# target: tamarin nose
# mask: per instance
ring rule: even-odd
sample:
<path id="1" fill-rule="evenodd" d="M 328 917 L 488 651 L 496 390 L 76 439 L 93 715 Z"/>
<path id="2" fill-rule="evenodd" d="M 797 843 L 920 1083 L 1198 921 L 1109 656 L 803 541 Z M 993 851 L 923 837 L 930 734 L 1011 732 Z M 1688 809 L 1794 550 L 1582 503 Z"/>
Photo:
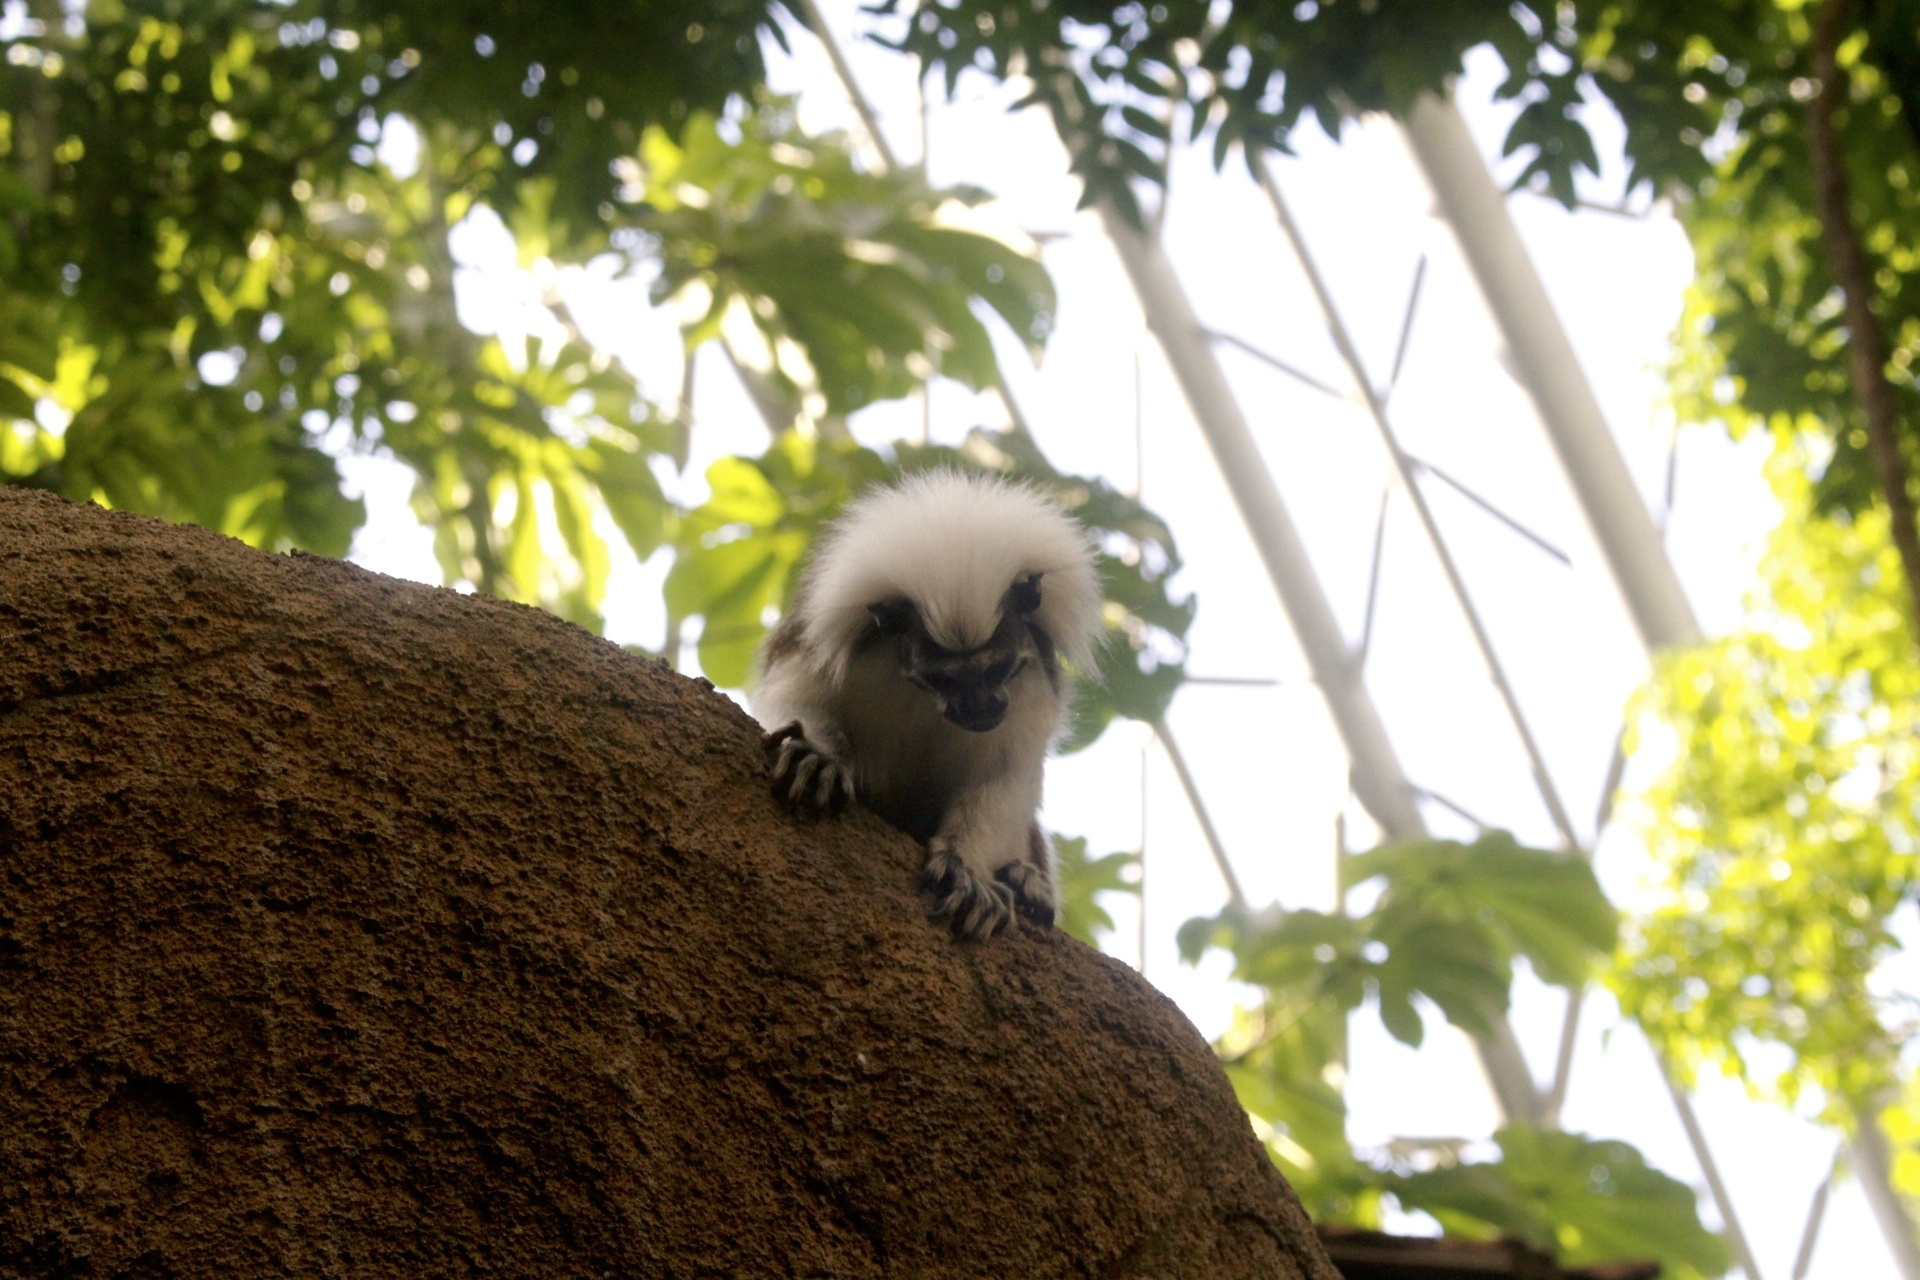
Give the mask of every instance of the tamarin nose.
<path id="1" fill-rule="evenodd" d="M 1008 699 L 1004 691 L 996 688 L 990 691 L 972 690 L 957 696 L 943 699 L 942 711 L 947 720 L 964 729 L 974 732 L 987 732 L 998 726 L 1008 712 Z"/>

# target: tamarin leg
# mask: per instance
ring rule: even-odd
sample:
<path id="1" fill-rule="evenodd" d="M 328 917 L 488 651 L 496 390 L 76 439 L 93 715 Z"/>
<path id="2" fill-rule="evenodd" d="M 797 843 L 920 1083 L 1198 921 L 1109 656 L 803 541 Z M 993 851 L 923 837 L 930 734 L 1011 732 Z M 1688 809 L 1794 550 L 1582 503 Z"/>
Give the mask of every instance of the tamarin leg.
<path id="1" fill-rule="evenodd" d="M 851 774 L 840 762 L 805 736 L 801 722 L 797 720 L 762 736 L 762 744 L 771 768 L 771 783 L 774 796 L 790 809 L 815 814 L 837 814 L 854 795 Z"/>
<path id="2" fill-rule="evenodd" d="M 1057 893 L 1054 882 L 1052 848 L 1037 821 L 1030 827 L 1027 854 L 1023 859 L 1005 865 L 996 872 L 996 879 L 1007 885 L 1014 893 L 1016 909 L 1026 918 L 1043 927 L 1053 926 L 1057 915 Z"/>

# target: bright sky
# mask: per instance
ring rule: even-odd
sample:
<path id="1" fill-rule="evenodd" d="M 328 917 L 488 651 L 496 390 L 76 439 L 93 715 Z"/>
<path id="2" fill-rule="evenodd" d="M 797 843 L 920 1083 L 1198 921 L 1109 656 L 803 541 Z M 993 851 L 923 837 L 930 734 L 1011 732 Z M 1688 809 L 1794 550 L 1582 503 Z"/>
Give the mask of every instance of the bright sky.
<path id="1" fill-rule="evenodd" d="M 953 103 L 935 102 L 925 127 L 934 182 L 974 182 L 1001 196 L 1000 215 L 1042 238 L 1062 300 L 1057 330 L 1037 371 L 1009 338 L 1001 352 L 1022 407 L 1054 464 L 1135 489 L 1172 525 L 1187 566 L 1179 584 L 1200 600 L 1188 669 L 1197 675 L 1275 679 L 1273 687 L 1192 685 L 1181 693 L 1170 720 L 1251 900 L 1323 908 L 1331 904 L 1336 814 L 1348 813 L 1350 844 L 1370 843 L 1372 827 L 1347 800 L 1344 753 L 1251 544 L 1096 218 L 1074 210 L 1079 192 L 1044 115 L 1004 111 L 1018 94 L 971 76 Z M 1427 491 L 1584 838 L 1589 836 L 1623 703 L 1645 671 L 1635 643 L 1526 397 L 1498 360 L 1499 343 L 1472 281 L 1393 125 L 1375 120 L 1335 144 L 1309 127 L 1276 173 L 1377 381 L 1389 368 L 1417 261 L 1430 265 L 1391 415 L 1406 447 L 1464 482 L 1572 557 L 1569 570 L 1439 485 Z M 1367 681 L 1412 779 L 1483 819 L 1545 845 L 1555 841 L 1517 745 L 1404 497 L 1391 498 Z M 1662 518 L 1671 433 L 1659 372 L 1692 265 L 1684 235 L 1669 216 L 1577 212 L 1523 194 L 1508 202 L 1652 511 Z M 1106 948 L 1144 970 L 1211 1038 L 1240 999 L 1218 954 L 1196 969 L 1179 962 L 1173 933 L 1184 919 L 1217 911 L 1226 895 L 1171 768 L 1137 725 L 1119 724 L 1089 751 L 1051 765 L 1045 819 L 1054 830 L 1091 836 L 1093 851 L 1147 848 L 1145 942 L 1130 898 L 1109 903 L 1120 926 Z M 1278 226 L 1236 159 L 1217 175 L 1203 150 L 1177 158 L 1166 243 L 1202 321 L 1342 386 L 1346 377 Z M 1349 637 L 1360 634 L 1386 460 L 1363 414 L 1228 350 L 1227 371 Z M 1700 430 L 1681 435 L 1668 546 L 1709 633 L 1737 625 L 1763 537 L 1779 515 L 1759 475 L 1761 451 Z M 1832 1161 L 1834 1137 L 1720 1081 L 1706 1081 L 1697 1105 L 1764 1275 L 1787 1280 L 1812 1192 Z M 1401 1047 L 1363 1010 L 1353 1021 L 1349 1135 L 1364 1149 L 1400 1136 L 1487 1138 L 1499 1119 L 1468 1041 L 1432 1013 L 1424 1049 Z M 1643 1040 L 1601 993 L 1589 997 L 1564 1120 L 1569 1129 L 1631 1140 L 1660 1167 L 1702 1188 L 1703 1215 L 1716 1215 Z M 559 279 L 588 335 L 623 358 L 653 396 L 678 396 L 681 371 L 676 318 L 647 306 L 644 280 L 616 277 L 610 261 Z M 497 221 L 477 216 L 456 233 L 463 315 L 482 330 L 537 325 L 538 282 L 518 270 L 511 239 Z M 430 538 L 408 510 L 409 475 L 390 460 L 345 460 L 371 511 L 352 558 L 382 572 L 437 583 Z M 697 500 L 705 466 L 720 455 L 763 450 L 768 435 L 722 359 L 707 351 L 696 369 L 694 456 L 678 492 Z M 864 20 L 851 0 L 824 3 L 900 157 L 922 155 L 922 124 L 912 62 L 849 36 Z M 1864 1280 L 1895 1274 L 1862 1195 L 1851 1181 L 1836 1190 L 1810 1274 L 1816 1280 Z M 799 94 L 807 128 L 858 128 L 819 45 L 796 31 L 791 57 L 772 50 L 774 87 Z M 609 638 L 660 645 L 665 552 L 643 565 L 619 559 L 608 609 Z M 1513 1019 L 1538 1077 L 1550 1076 L 1564 1000 L 1523 977 Z M 1490 102 L 1499 64 L 1482 50 L 1458 93 L 1485 156 L 1498 156 L 1509 109 Z M 933 393 L 932 436 L 946 442 L 1005 419 L 996 401 L 943 383 Z M 1645 865 L 1629 829 L 1610 829 L 1596 862 L 1615 901 L 1631 904 Z M 919 401 L 873 407 L 852 425 L 871 444 L 921 432 Z M 1595 117 L 1602 155 L 1619 156 L 1618 121 Z M 1618 200 L 1618 164 L 1588 195 L 1601 204 Z M 1436 832 L 1469 834 L 1467 823 L 1429 805 Z M 385 156 L 405 165 L 409 140 L 390 129 Z"/>

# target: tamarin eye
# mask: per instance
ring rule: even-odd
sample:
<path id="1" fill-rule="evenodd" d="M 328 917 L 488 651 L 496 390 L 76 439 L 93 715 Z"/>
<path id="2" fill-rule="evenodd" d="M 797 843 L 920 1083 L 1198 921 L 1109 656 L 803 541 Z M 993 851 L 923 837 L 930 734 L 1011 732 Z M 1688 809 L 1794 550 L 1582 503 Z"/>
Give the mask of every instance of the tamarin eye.
<path id="1" fill-rule="evenodd" d="M 885 636 L 896 636 L 906 633 L 914 617 L 914 605 L 903 597 L 883 601 L 870 606 L 870 613 L 879 631 Z"/>
<path id="2" fill-rule="evenodd" d="M 1041 604 L 1040 582 L 1042 575 L 1035 573 L 1017 582 L 1009 589 L 1007 603 L 1008 611 L 1017 616 L 1028 616 L 1037 611 Z"/>

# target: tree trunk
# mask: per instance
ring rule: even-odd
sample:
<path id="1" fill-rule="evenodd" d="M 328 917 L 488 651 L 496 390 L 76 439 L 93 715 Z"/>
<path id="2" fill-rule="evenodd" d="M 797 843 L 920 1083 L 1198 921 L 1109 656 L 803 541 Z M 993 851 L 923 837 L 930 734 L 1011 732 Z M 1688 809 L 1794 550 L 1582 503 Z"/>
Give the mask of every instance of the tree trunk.
<path id="1" fill-rule="evenodd" d="M 1848 174 L 1834 116 L 1848 100 L 1848 76 L 1836 59 L 1850 9 L 1849 0 L 1824 0 L 1813 22 L 1810 54 L 1818 86 L 1808 110 L 1807 145 L 1824 239 L 1835 277 L 1844 292 L 1850 371 L 1857 401 L 1866 421 L 1870 450 L 1890 514 L 1892 539 L 1901 556 L 1909 588 L 1916 640 L 1920 640 L 1920 535 L 1908 483 L 1908 469 L 1900 439 L 1900 412 L 1893 385 L 1884 375 L 1889 356 L 1885 335 L 1872 309 L 1875 277 L 1850 212 Z"/>
<path id="2" fill-rule="evenodd" d="M 317 557 L 265 555 L 204 531 L 0 489 L 0 1275 L 322 1275 L 1251 1277 L 1339 1280 L 1201 1036 L 1130 969 L 1056 932 L 1024 925 L 983 945 L 961 945 L 926 919 L 917 846 L 866 812 L 807 826 L 769 798 L 757 727 L 726 697 L 531 608 L 396 581 Z"/>

